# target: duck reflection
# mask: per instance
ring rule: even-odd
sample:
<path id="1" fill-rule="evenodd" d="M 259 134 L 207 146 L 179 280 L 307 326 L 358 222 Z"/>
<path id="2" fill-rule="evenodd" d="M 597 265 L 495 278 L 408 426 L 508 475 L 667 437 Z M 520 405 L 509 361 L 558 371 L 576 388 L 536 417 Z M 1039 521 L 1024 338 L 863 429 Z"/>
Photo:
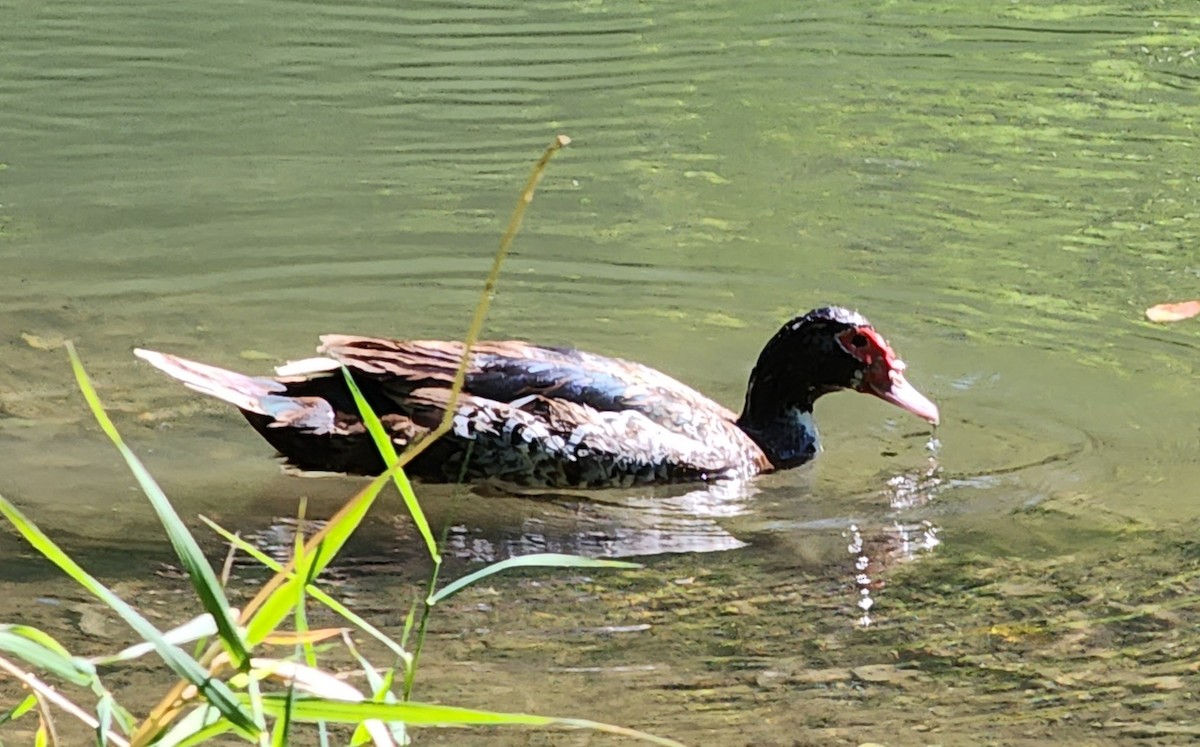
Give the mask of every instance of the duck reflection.
<path id="1" fill-rule="evenodd" d="M 727 480 L 681 492 L 657 488 L 626 494 L 616 492 L 579 494 L 537 494 L 540 510 L 522 520 L 516 530 L 493 527 L 493 535 L 461 523 L 452 527 L 445 544 L 445 553 L 479 562 L 491 562 L 502 558 L 539 552 L 559 552 L 606 558 L 617 558 L 680 553 L 708 553 L 738 549 L 748 545 L 723 526 L 720 520 L 743 515 L 750 511 L 758 490 L 749 480 Z"/>
<path id="2" fill-rule="evenodd" d="M 765 479 L 720 481 L 697 486 L 655 486 L 632 491 L 525 491 L 515 496 L 513 486 L 481 485 L 461 489 L 421 490 L 430 525 L 445 527 L 441 552 L 463 563 L 490 563 L 510 557 L 549 552 L 608 558 L 724 552 L 753 546 L 767 558 L 777 559 L 800 572 L 828 575 L 850 594 L 846 607 L 861 625 L 871 625 L 875 597 L 886 584 L 889 568 L 930 552 L 942 543 L 938 527 L 925 511 L 945 484 L 935 441 L 929 441 L 923 467 L 869 478 L 875 487 L 862 492 L 831 488 L 814 471 L 803 468 Z M 361 530 L 371 535 L 350 551 L 355 561 L 332 575 L 416 572 L 425 566 L 421 544 L 406 516 L 393 514 Z M 255 541 L 281 559 L 291 556 L 297 520 L 280 517 L 255 537 Z M 316 530 L 321 522 L 305 522 L 306 531 Z M 916 444 L 903 461 L 913 464 Z"/>

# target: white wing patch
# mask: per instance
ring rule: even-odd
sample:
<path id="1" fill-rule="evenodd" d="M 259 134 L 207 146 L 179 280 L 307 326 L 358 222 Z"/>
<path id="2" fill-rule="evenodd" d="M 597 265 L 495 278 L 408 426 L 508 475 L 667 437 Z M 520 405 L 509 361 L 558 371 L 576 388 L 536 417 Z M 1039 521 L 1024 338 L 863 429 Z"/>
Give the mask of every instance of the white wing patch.
<path id="1" fill-rule="evenodd" d="M 299 376 L 331 372 L 340 369 L 340 363 L 330 358 L 322 357 L 315 357 L 294 361 L 289 361 L 287 364 L 274 368 L 278 376 Z"/>

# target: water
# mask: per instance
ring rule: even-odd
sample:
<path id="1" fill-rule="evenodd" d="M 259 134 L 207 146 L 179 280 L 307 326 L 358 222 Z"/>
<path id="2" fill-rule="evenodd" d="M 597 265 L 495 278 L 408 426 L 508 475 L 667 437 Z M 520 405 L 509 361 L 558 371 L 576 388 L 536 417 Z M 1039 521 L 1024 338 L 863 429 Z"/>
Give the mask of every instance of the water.
<path id="1" fill-rule="evenodd" d="M 560 131 L 575 141 L 552 165 L 502 280 L 486 334 L 571 345 L 654 364 L 736 408 L 755 354 L 784 318 L 828 302 L 857 306 L 908 361 L 912 380 L 943 407 L 935 474 L 921 424 L 866 398 L 840 395 L 817 407 L 827 451 L 813 467 L 766 478 L 729 494 L 464 498 L 438 488 L 422 493 L 463 563 L 544 548 L 647 557 L 651 569 L 635 581 L 497 581 L 500 624 L 470 622 L 472 603 L 446 611 L 426 697 L 546 712 L 578 713 L 580 691 L 607 693 L 586 716 L 623 720 L 696 742 L 705 734 L 783 744 L 785 728 L 811 730 L 813 741 L 963 742 L 994 728 L 1017 740 L 1183 740 L 1182 732 L 1138 733 L 1148 707 L 1164 725 L 1191 718 L 1179 690 L 1098 673 L 1066 644 L 1070 597 L 1091 621 L 1115 616 L 1099 599 L 1148 605 L 1168 578 L 1186 595 L 1195 563 L 1197 418 L 1195 325 L 1151 326 L 1140 314 L 1149 304 L 1197 296 L 1200 171 L 1195 165 L 1200 26 L 1190 4 L 933 3 L 792 5 L 776 3 L 252 3 L 14 3 L 6 7 L 0 80 L 0 337 L 7 342 L 0 385 L 0 490 L 94 566 L 149 594 L 172 596 L 177 580 L 152 575 L 169 553 L 148 506 L 86 415 L 62 354 L 33 345 L 74 338 L 119 426 L 187 516 L 205 513 L 269 539 L 294 513 L 298 493 L 327 514 L 360 483 L 279 475 L 264 444 L 238 419 L 134 361 L 132 347 L 150 347 L 248 371 L 309 354 L 323 331 L 440 338 L 461 335 L 518 188 L 539 151 Z M 347 581 L 367 608 L 407 607 L 406 579 L 424 572 L 404 521 L 379 516 L 353 550 L 360 566 Z M 985 631 L 1028 617 L 1052 622 L 1044 650 L 1003 651 L 984 669 L 1020 679 L 1018 652 L 1058 690 L 1034 725 L 993 715 L 1016 704 L 953 674 L 995 646 L 1020 648 L 1045 639 Z M 73 599 L 10 535 L 0 535 L 9 620 L 47 593 Z M 1082 648 L 1193 651 L 1184 615 L 1140 640 L 1104 627 Z M 847 546 L 851 525 L 861 528 L 871 560 L 872 628 L 857 630 L 859 585 Z M 923 678 L 878 681 L 837 672 L 887 662 L 898 641 L 928 643 L 921 656 L 899 656 Z M 939 545 L 912 563 L 893 566 L 895 525 L 936 527 Z M 618 625 L 651 620 L 654 633 L 594 634 L 586 613 Z M 1165 660 L 1129 656 L 1125 670 L 1159 672 Z M 842 700 L 860 697 L 877 709 L 861 717 Z M 914 506 L 896 492 L 914 479 L 921 486 Z M 511 703 L 507 692 L 563 693 Z M 964 642 L 941 638 L 958 622 Z"/>

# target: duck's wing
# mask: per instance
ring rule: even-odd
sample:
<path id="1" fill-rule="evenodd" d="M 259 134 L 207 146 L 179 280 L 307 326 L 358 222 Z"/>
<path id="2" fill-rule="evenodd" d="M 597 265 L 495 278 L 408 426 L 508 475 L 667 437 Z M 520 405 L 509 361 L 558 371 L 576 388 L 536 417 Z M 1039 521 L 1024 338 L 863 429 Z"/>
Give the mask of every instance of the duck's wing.
<path id="1" fill-rule="evenodd" d="M 498 478 L 515 484 L 597 487 L 748 476 L 770 468 L 760 449 L 730 421 L 714 420 L 706 425 L 718 437 L 702 440 L 663 425 L 634 409 L 599 410 L 585 403 L 531 393 L 507 403 L 466 393 L 456 403 L 452 434 L 472 444 L 467 475 Z M 446 410 L 450 394 L 449 388 L 418 388 L 407 393 L 406 404 L 413 420 L 431 426 L 433 418 Z M 467 452 L 459 450 L 441 457 L 441 468 L 449 479 L 456 475 Z"/>
<path id="2" fill-rule="evenodd" d="M 760 448 L 735 425 L 736 415 L 687 386 L 647 366 L 573 350 L 542 347 L 519 341 L 478 343 L 471 350 L 464 387 L 454 409 L 452 435 L 472 444 L 467 475 L 494 477 L 519 484 L 597 487 L 749 475 L 771 467 Z M 401 413 L 423 430 L 434 427 L 448 406 L 451 385 L 463 352 L 461 342 L 397 340 L 331 335 L 322 337 L 321 353 L 352 370 L 369 398 Z M 465 451 L 455 449 L 438 457 L 447 478 L 455 477 Z"/>
<path id="3" fill-rule="evenodd" d="M 636 412 L 666 430 L 702 441 L 726 430 L 725 426 L 737 421 L 734 413 L 677 380 L 644 365 L 569 349 L 549 348 L 518 341 L 477 343 L 472 349 L 463 393 L 499 403 L 512 403 L 535 394 L 552 402 L 580 405 L 602 413 Z M 402 401 L 418 388 L 450 388 L 464 347 L 460 342 L 432 341 L 405 341 L 327 334 L 319 351 L 359 374 L 379 381 L 389 396 Z"/>

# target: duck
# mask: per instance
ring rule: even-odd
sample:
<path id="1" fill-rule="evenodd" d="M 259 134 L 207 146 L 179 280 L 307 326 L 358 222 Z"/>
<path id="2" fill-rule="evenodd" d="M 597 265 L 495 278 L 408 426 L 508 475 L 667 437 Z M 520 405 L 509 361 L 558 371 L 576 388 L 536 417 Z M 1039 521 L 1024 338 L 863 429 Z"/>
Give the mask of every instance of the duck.
<path id="1" fill-rule="evenodd" d="M 679 381 L 649 366 L 569 348 L 541 346 L 518 340 L 478 342 L 471 347 L 465 383 L 455 404 L 451 429 L 405 467 L 409 475 L 428 482 L 487 481 L 536 488 L 604 488 L 750 478 L 763 473 L 793 468 L 811 461 L 820 448 L 812 408 L 820 396 L 847 389 L 876 397 L 937 426 L 939 408 L 905 379 L 905 364 L 864 316 L 843 307 L 816 308 L 785 323 L 764 346 L 750 375 L 741 413 L 734 412 Z M 451 400 L 451 386 L 465 347 L 460 341 L 406 340 L 334 334 L 320 337 L 319 356 L 280 366 L 274 376 L 249 376 L 152 350 L 136 349 L 134 354 L 192 389 L 234 405 L 289 465 L 301 471 L 378 475 L 386 467 L 363 422 L 341 371 L 346 368 L 400 452 L 438 427 Z"/>

